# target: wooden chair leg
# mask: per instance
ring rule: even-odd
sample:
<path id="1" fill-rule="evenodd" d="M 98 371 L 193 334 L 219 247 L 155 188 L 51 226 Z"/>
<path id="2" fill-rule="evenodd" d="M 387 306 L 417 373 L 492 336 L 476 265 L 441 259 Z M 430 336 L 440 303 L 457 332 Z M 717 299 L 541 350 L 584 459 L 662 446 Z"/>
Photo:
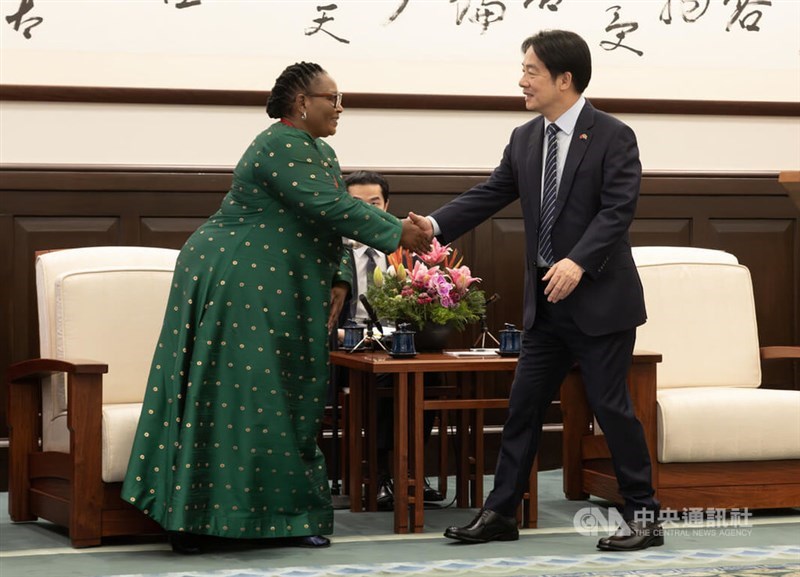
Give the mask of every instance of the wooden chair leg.
<path id="1" fill-rule="evenodd" d="M 524 495 L 518 515 L 518 519 L 522 528 L 536 528 L 538 524 L 538 455 L 532 466 L 528 481 L 528 489 Z"/>
<path id="2" fill-rule="evenodd" d="M 583 385 L 578 372 L 572 370 L 561 385 L 561 406 L 563 418 L 563 487 L 566 498 L 570 500 L 586 500 L 590 495 L 583 490 L 582 469 L 582 441 L 584 437 L 591 434 L 591 414 Z"/>
<path id="3" fill-rule="evenodd" d="M 38 379 L 17 382 L 11 381 L 8 385 L 9 454 L 9 512 L 12 521 L 16 522 L 37 520 L 37 516 L 32 513 L 30 499 L 29 455 L 39 450 L 38 443 L 41 427 L 39 414 L 41 405 L 41 387 Z"/>
<path id="4" fill-rule="evenodd" d="M 90 374 L 88 375 L 69 375 L 68 380 L 68 414 L 67 421 L 70 432 L 70 450 L 72 457 L 72 470 L 69 535 L 74 548 L 100 545 L 103 533 L 103 499 L 104 491 L 102 479 L 102 438 L 96 433 L 102 429 L 102 374 Z"/>

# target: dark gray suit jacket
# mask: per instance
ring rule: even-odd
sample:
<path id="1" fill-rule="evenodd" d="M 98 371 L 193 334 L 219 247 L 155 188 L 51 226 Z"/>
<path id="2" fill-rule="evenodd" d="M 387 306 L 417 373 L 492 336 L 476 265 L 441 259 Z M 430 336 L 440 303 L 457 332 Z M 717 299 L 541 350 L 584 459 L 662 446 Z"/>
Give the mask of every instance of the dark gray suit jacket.
<path id="1" fill-rule="evenodd" d="M 628 231 L 634 216 L 641 180 L 641 167 L 635 135 L 629 127 L 613 117 L 594 108 L 587 100 L 577 120 L 559 186 L 552 237 L 555 261 L 568 257 L 584 268 L 585 274 L 573 293 L 560 303 L 567 307 L 579 328 L 588 335 L 608 334 L 642 325 L 646 319 L 642 287 L 632 256 Z M 514 130 L 500 162 L 487 181 L 474 187 L 431 214 L 441 228 L 441 237 L 444 242 L 451 242 L 515 200 L 520 199 L 525 225 L 526 253 L 524 325 L 528 330 L 533 325 L 536 309 L 536 264 L 540 210 L 544 123 L 544 117 L 540 116 Z"/>

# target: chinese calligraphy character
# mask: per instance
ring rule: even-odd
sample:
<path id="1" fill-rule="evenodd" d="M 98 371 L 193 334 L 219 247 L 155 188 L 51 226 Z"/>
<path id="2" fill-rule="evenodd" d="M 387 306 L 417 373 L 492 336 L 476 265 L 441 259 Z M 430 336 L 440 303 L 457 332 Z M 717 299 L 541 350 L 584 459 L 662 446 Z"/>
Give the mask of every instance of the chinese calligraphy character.
<path id="1" fill-rule="evenodd" d="M 323 12 L 321 16 L 313 21 L 319 25 L 315 28 L 307 28 L 305 31 L 305 35 L 309 36 L 321 31 L 327 34 L 336 40 L 342 43 L 349 44 L 349 40 L 341 38 L 322 28 L 326 23 L 334 20 L 334 18 L 327 16 L 325 11 L 328 10 L 332 11 L 338 8 L 336 4 L 328 4 L 330 5 L 317 6 L 317 12 Z"/>
<path id="2" fill-rule="evenodd" d="M 704 15 L 708 8 L 710 0 L 678 0 L 681 4 L 681 14 L 683 21 L 689 23 L 694 22 Z M 659 19 L 663 22 L 668 25 L 672 23 L 672 15 L 671 11 L 672 5 L 672 0 L 667 0 L 662 11 Z"/>
<path id="3" fill-rule="evenodd" d="M 750 31 L 760 31 L 758 24 L 763 14 L 761 10 L 752 7 L 751 11 L 743 15 L 745 9 L 749 8 L 751 4 L 755 6 L 772 6 L 771 0 L 736 0 L 736 8 L 726 27 L 726 31 L 730 31 L 730 28 L 737 20 L 741 28 Z M 727 6 L 730 0 L 723 0 L 723 4 Z"/>
<path id="4" fill-rule="evenodd" d="M 15 14 L 6 16 L 6 20 L 9 24 L 13 24 L 14 30 L 19 31 L 21 25 L 26 23 L 33 22 L 23 30 L 23 36 L 27 39 L 31 39 L 31 34 L 30 30 L 43 22 L 43 18 L 34 16 L 23 20 L 23 17 L 34 8 L 34 0 L 21 0 L 18 10 Z"/>
<path id="5" fill-rule="evenodd" d="M 561 4 L 562 0 L 539 0 L 539 8 L 542 9 L 546 8 L 551 11 L 557 11 L 560 4 Z M 523 7 L 526 8 L 535 0 L 525 0 Z"/>
<path id="6" fill-rule="evenodd" d="M 176 9 L 181 9 L 194 6 L 201 4 L 201 0 L 182 0 L 175 5 Z M 169 0 L 164 0 L 164 4 L 168 4 Z"/>
<path id="7" fill-rule="evenodd" d="M 607 41 L 601 41 L 599 45 L 606 50 L 611 51 L 621 47 L 631 51 L 641 57 L 643 52 L 621 43 L 627 34 L 636 31 L 639 27 L 638 23 L 634 22 L 616 23 L 620 18 L 619 14 L 620 6 L 611 6 L 605 12 L 613 11 L 613 21 L 606 27 L 605 31 L 609 32 L 620 29 L 616 34 L 617 42 Z"/>
<path id="8" fill-rule="evenodd" d="M 481 25 L 483 34 L 487 30 L 490 25 L 503 19 L 506 9 L 505 5 L 501 2 L 493 0 L 481 0 L 480 5 L 475 8 L 474 14 L 469 17 L 470 21 Z M 471 7 L 471 0 L 450 0 L 450 3 L 457 3 L 457 9 L 456 24 L 460 26 Z"/>
<path id="9" fill-rule="evenodd" d="M 400 6 L 399 6 L 396 10 L 389 18 L 389 22 L 393 22 L 405 9 L 408 4 L 409 0 L 401 0 Z"/>

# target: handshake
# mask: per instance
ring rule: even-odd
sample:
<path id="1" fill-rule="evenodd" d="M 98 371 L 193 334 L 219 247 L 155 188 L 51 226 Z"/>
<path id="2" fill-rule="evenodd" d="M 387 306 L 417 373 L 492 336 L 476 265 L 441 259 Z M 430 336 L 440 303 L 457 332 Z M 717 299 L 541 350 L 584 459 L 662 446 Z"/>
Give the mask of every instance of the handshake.
<path id="1" fill-rule="evenodd" d="M 403 248 L 410 250 L 419 254 L 425 254 L 429 252 L 434 233 L 431 221 L 426 217 L 409 212 L 407 217 L 402 220 L 402 230 L 400 244 Z"/>

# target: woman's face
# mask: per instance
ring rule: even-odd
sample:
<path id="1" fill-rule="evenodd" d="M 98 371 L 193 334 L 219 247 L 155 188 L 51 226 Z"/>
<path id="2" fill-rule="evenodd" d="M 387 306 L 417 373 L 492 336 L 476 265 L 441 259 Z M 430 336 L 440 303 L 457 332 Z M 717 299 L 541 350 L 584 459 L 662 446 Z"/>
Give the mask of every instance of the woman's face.
<path id="1" fill-rule="evenodd" d="M 305 109 L 307 117 L 304 122 L 304 128 L 315 138 L 330 136 L 336 133 L 339 116 L 343 111 L 341 100 L 336 83 L 326 74 L 320 74 L 311 85 L 310 94 L 305 94 Z"/>

